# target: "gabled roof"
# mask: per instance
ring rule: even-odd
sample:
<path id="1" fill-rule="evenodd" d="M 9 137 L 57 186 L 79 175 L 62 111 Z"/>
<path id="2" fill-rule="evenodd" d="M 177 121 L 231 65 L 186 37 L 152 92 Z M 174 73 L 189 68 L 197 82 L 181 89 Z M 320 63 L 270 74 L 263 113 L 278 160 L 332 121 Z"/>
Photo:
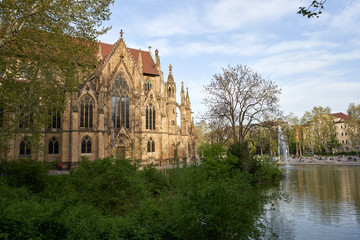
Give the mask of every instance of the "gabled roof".
<path id="1" fill-rule="evenodd" d="M 343 119 L 344 120 L 348 118 L 349 116 L 348 115 L 341 112 L 337 113 L 332 113 L 331 115 L 337 118 Z"/>
<path id="2" fill-rule="evenodd" d="M 148 51 L 142 51 L 141 49 L 141 54 L 143 69 L 143 73 L 153 75 L 159 75 L 159 73 L 156 68 L 156 65 L 152 57 Z M 102 59 L 104 60 L 111 52 L 115 45 L 105 43 L 101 43 L 101 49 Z M 139 51 L 139 50 L 128 48 L 128 50 L 132 56 L 136 64 L 138 63 Z"/>

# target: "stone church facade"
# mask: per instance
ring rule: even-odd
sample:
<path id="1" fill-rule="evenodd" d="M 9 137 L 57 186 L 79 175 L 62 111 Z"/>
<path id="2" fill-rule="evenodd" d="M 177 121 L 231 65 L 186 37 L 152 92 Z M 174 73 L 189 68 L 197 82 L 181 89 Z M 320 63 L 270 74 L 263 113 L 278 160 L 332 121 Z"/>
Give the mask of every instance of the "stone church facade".
<path id="1" fill-rule="evenodd" d="M 180 161 L 187 161 L 194 157 L 195 153 L 194 132 L 194 123 L 192 118 L 191 105 L 188 90 L 181 83 L 180 103 L 177 102 L 176 93 L 177 88 L 170 65 L 166 82 L 161 67 L 158 49 L 154 54 L 150 50 L 145 51 L 128 48 L 125 43 L 122 32 L 120 39 L 114 44 L 99 43 L 99 48 L 97 56 L 101 62 L 93 75 L 79 86 L 78 92 L 73 94 L 67 103 L 66 108 L 61 117 L 55 113 L 52 125 L 44 130 L 41 140 L 46 149 L 46 154 L 33 153 L 27 148 L 30 144 L 26 138 L 20 136 L 13 140 L 12 147 L 6 154 L 6 158 L 30 157 L 46 161 L 61 161 L 65 164 L 79 162 L 83 156 L 92 160 L 112 156 L 136 160 L 143 164 L 153 163 L 159 165 L 170 162 L 177 156 Z M 177 112 L 180 112 L 180 127 L 177 122 Z"/>

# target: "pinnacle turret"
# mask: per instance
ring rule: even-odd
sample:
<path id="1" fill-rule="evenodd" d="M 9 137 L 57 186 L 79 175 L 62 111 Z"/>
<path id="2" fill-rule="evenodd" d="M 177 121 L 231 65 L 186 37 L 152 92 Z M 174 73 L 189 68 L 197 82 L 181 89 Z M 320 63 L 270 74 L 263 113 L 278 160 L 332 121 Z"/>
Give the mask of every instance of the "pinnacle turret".
<path id="1" fill-rule="evenodd" d="M 186 105 L 189 109 L 190 108 L 190 104 L 191 105 L 188 91 L 188 88 L 186 88 Z"/>
<path id="2" fill-rule="evenodd" d="M 141 49 L 139 49 L 138 58 L 138 63 L 137 64 L 140 71 L 142 74 L 143 67 L 142 60 Z"/>
<path id="3" fill-rule="evenodd" d="M 174 82 L 174 81 L 172 73 L 172 66 L 170 63 L 169 68 L 169 73 L 168 78 L 168 82 Z"/>
<path id="4" fill-rule="evenodd" d="M 185 105 L 185 96 L 184 85 L 182 81 L 181 91 L 180 96 L 181 94 L 181 105 Z"/>

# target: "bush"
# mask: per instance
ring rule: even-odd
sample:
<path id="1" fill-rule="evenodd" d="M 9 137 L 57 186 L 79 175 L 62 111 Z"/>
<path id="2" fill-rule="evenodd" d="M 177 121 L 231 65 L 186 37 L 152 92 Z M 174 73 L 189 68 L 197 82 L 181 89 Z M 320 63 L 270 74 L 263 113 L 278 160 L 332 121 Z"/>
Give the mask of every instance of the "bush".
<path id="1" fill-rule="evenodd" d="M 147 189 L 150 191 L 153 196 L 155 196 L 168 191 L 170 187 L 170 184 L 167 176 L 163 175 L 159 170 L 155 169 L 154 165 L 150 163 L 150 165 L 144 167 L 143 170 L 139 171 L 140 175 L 143 180 L 145 184 Z"/>
<path id="2" fill-rule="evenodd" d="M 27 159 L 21 159 L 9 161 L 3 161 L 2 166 L 3 164 L 3 169 L 4 179 L 7 184 L 14 187 L 25 187 L 32 191 L 36 192 L 40 192 L 45 188 L 48 178 L 48 170 L 45 165 L 41 162 L 31 159 L 25 158 Z"/>
<path id="3" fill-rule="evenodd" d="M 71 171 L 70 180 L 77 192 L 81 193 L 81 198 L 101 209 L 113 214 L 123 214 L 133 208 L 145 197 L 149 195 L 149 192 L 146 188 L 144 183 L 141 178 L 137 169 L 130 161 L 122 159 L 121 160 L 109 158 L 99 159 L 93 161 L 85 160 L 76 168 Z"/>
<path id="4" fill-rule="evenodd" d="M 68 175 L 47 176 L 43 179 L 45 188 L 39 192 L 35 192 L 27 186 L 23 187 L 10 181 L 0 182 L 0 239 L 165 239 L 258 239 L 262 237 L 261 215 L 265 210 L 261 207 L 273 199 L 257 189 L 254 183 L 266 182 L 277 177 L 274 165 L 257 162 L 253 165 L 250 164 L 253 158 L 249 156 L 243 169 L 236 166 L 242 159 L 229 154 L 219 145 L 204 145 L 204 159 L 202 163 L 184 168 L 167 169 L 168 175 L 164 175 L 152 165 L 139 170 L 127 160 L 99 159 L 92 162 L 85 160 Z M 27 170 L 20 172 L 27 176 Z M 253 174 L 252 168 L 257 169 Z"/>

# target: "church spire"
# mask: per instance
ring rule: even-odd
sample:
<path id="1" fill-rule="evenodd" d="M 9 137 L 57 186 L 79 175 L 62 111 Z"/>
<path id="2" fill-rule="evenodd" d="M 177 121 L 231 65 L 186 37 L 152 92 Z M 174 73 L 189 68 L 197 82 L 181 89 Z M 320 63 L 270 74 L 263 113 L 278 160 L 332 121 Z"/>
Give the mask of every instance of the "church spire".
<path id="1" fill-rule="evenodd" d="M 143 72 L 143 68 L 142 59 L 141 49 L 139 49 L 138 56 L 138 63 L 137 64 L 139 69 L 141 73 Z"/>
<path id="2" fill-rule="evenodd" d="M 185 105 L 185 96 L 184 85 L 182 81 L 181 91 L 180 96 L 181 94 L 181 105 Z"/>
<path id="3" fill-rule="evenodd" d="M 172 73 L 172 66 L 170 63 L 169 68 L 169 73 L 168 78 L 168 82 L 174 82 L 174 81 Z"/>
<path id="4" fill-rule="evenodd" d="M 159 72 L 161 71 L 160 61 L 159 52 L 157 48 L 155 51 L 155 59 L 156 67 Z"/>
<path id="5" fill-rule="evenodd" d="M 99 48 L 98 49 L 97 57 L 98 61 L 102 61 L 102 51 L 101 44 L 102 46 L 101 41 L 99 41 L 98 44 Z"/>
<path id="6" fill-rule="evenodd" d="M 186 88 L 186 105 L 189 109 L 190 108 L 190 104 L 191 105 L 188 91 L 188 88 Z"/>

